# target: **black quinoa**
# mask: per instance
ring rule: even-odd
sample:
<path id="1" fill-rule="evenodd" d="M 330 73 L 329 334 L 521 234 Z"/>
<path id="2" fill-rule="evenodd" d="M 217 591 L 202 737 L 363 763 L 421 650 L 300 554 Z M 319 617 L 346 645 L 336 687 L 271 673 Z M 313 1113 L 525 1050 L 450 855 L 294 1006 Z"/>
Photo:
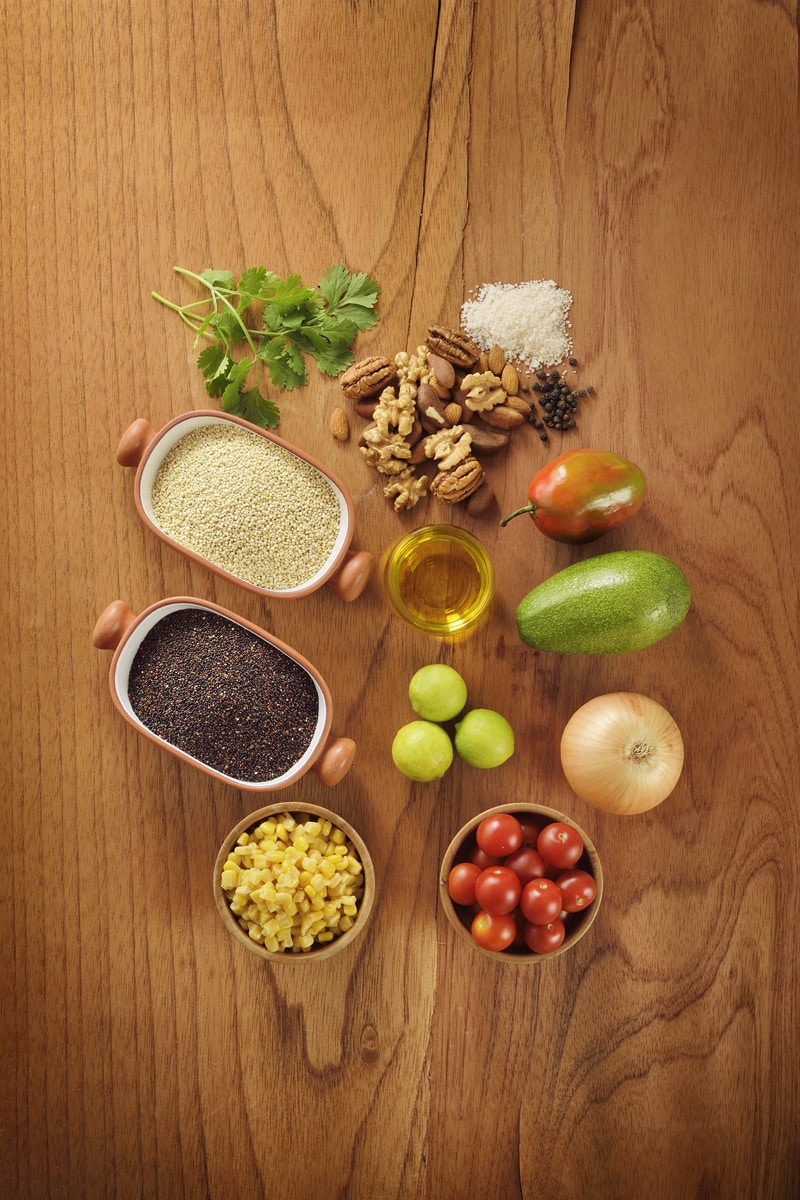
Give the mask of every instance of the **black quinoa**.
<path id="1" fill-rule="evenodd" d="M 215 612 L 196 609 L 182 609 L 163 616 L 142 641 L 132 663 L 127 689 L 133 711 L 146 727 L 161 738 L 215 770 L 245 782 L 269 781 L 282 775 L 300 759 L 312 741 L 319 715 L 317 686 L 306 670 L 264 639 Z"/>

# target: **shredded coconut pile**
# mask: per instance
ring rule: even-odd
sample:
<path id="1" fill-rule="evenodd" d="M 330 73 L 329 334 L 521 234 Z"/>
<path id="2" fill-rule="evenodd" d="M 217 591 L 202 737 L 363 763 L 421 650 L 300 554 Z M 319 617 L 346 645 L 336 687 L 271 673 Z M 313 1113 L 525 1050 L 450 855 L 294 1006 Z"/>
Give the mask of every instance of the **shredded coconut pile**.
<path id="1" fill-rule="evenodd" d="M 500 283 L 482 285 L 475 299 L 464 302 L 461 312 L 461 326 L 484 352 L 490 350 L 494 344 L 499 344 L 508 359 L 519 359 L 533 369 L 543 366 L 552 366 L 562 361 L 572 351 L 572 341 L 567 331 L 571 326 L 568 316 L 573 297 L 569 291 L 559 288 L 553 280 L 536 280 L 513 285 Z"/>

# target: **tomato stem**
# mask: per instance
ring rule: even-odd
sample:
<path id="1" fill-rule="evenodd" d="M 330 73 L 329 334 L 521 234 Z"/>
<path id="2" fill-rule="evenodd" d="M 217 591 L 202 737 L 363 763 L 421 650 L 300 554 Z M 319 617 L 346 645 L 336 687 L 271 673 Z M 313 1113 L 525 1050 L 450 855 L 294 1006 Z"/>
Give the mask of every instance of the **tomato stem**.
<path id="1" fill-rule="evenodd" d="M 532 500 L 528 504 L 511 513 L 500 522 L 501 527 L 507 525 L 509 521 L 524 513 L 529 513 L 533 518 L 537 510 L 537 505 Z"/>

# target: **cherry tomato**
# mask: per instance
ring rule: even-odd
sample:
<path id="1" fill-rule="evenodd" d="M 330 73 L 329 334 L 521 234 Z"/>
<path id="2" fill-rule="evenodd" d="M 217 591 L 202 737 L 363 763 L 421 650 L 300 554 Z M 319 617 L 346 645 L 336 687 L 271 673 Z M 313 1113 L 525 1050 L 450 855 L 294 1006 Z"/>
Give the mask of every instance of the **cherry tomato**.
<path id="1" fill-rule="evenodd" d="M 547 865 L 565 870 L 573 866 L 577 863 L 584 851 L 584 845 L 581 835 L 574 827 L 562 822 L 551 822 L 540 833 L 537 843 L 537 850 Z"/>
<path id="2" fill-rule="evenodd" d="M 474 845 L 470 850 L 468 854 L 468 859 L 470 863 L 477 865 L 481 871 L 491 866 L 502 865 L 502 858 L 489 855 L 478 846 Z"/>
<path id="3" fill-rule="evenodd" d="M 560 946 L 564 940 L 565 934 L 565 927 L 561 919 L 556 919 L 545 925 L 526 923 L 523 929 L 524 942 L 530 950 L 540 954 L 548 953 Z"/>
<path id="4" fill-rule="evenodd" d="M 474 918 L 471 928 L 472 935 L 477 944 L 485 949 L 493 951 L 502 951 L 512 944 L 516 936 L 517 926 L 513 916 L 509 914 L 493 914 L 481 911 Z"/>
<path id="5" fill-rule="evenodd" d="M 510 914 L 518 905 L 521 895 L 522 885 L 514 871 L 505 866 L 492 866 L 481 872 L 475 882 L 475 900 L 483 910 L 494 915 Z"/>
<path id="6" fill-rule="evenodd" d="M 460 905 L 469 906 L 475 902 L 475 883 L 481 872 L 481 868 L 471 862 L 462 862 L 453 866 L 448 875 L 448 891 L 453 902 Z"/>
<path id="7" fill-rule="evenodd" d="M 523 844 L 518 850 L 504 859 L 504 865 L 512 870 L 518 877 L 523 886 L 532 879 L 543 877 L 546 872 L 545 863 L 539 854 L 532 846 Z"/>
<path id="8" fill-rule="evenodd" d="M 546 818 L 529 813 L 519 815 L 518 820 L 522 829 L 522 846 L 536 847 L 539 834 L 546 823 Z"/>
<path id="9" fill-rule="evenodd" d="M 476 838 L 478 845 L 485 853 L 502 858 L 518 849 L 522 843 L 522 828 L 517 818 L 510 813 L 496 813 L 481 820 L 476 830 Z"/>
<path id="10" fill-rule="evenodd" d="M 597 886 L 593 877 L 587 872 L 579 869 L 575 869 L 561 874 L 555 881 L 562 894 L 564 909 L 570 913 L 578 912 L 588 907 L 594 899 L 597 893 Z"/>
<path id="11" fill-rule="evenodd" d="M 545 925 L 556 920 L 563 907 L 561 893 L 554 881 L 544 878 L 539 878 L 528 882 L 522 890 L 520 905 L 526 920 L 534 924 Z"/>

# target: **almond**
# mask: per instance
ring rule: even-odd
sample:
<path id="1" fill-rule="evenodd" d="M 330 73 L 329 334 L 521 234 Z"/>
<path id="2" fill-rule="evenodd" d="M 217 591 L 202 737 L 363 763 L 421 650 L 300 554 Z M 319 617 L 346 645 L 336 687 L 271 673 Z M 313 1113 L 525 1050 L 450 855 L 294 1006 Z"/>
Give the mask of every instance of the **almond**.
<path id="1" fill-rule="evenodd" d="M 451 394 L 450 388 L 444 386 L 435 375 L 431 379 L 429 385 L 443 401 L 449 401 Z"/>
<path id="2" fill-rule="evenodd" d="M 336 407 L 331 414 L 329 424 L 331 434 L 337 441 L 344 442 L 348 440 L 350 429 L 349 421 L 346 413 L 342 407 Z"/>
<path id="3" fill-rule="evenodd" d="M 462 408 L 460 404 L 453 402 L 446 405 L 444 413 L 445 418 L 451 426 L 458 424 L 462 415 Z"/>
<path id="4" fill-rule="evenodd" d="M 515 367 L 510 363 L 506 363 L 502 370 L 501 381 L 503 388 L 509 396 L 513 396 L 517 395 L 519 388 L 519 377 Z"/>
<path id="5" fill-rule="evenodd" d="M 506 364 L 505 355 L 501 347 L 495 343 L 488 355 L 488 369 L 500 378 Z"/>
<path id="6" fill-rule="evenodd" d="M 531 409 L 530 403 L 515 395 L 509 395 L 506 402 L 506 406 L 519 412 L 527 417 L 530 413 Z"/>

